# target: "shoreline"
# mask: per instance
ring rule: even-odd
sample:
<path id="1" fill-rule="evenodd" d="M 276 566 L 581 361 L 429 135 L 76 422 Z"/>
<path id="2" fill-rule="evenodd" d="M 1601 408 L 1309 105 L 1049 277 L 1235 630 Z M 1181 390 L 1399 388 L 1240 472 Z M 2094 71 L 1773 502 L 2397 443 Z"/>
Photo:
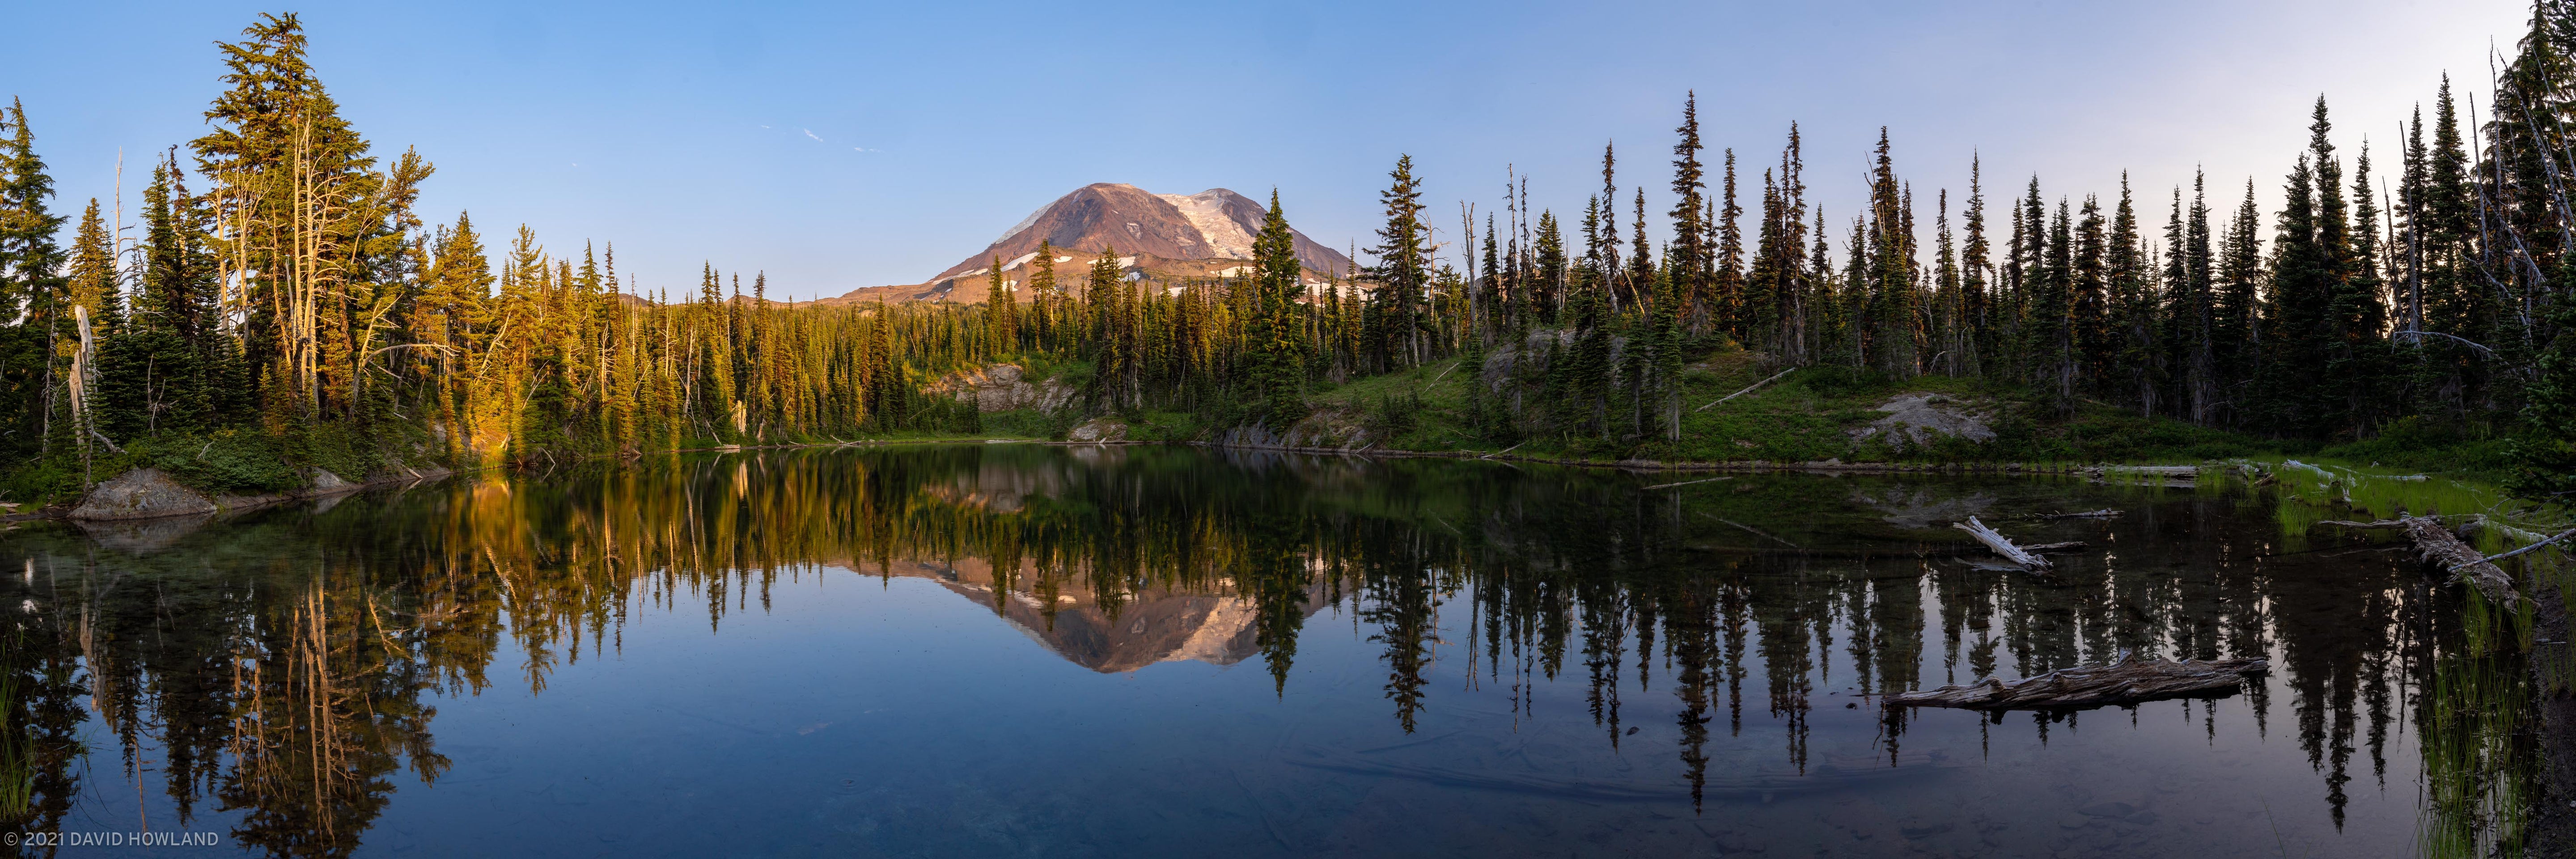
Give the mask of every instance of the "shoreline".
<path id="1" fill-rule="evenodd" d="M 840 440 L 678 448 L 661 451 L 602 454 L 586 459 L 635 460 L 654 453 L 673 454 L 929 445 L 1023 444 L 1057 447 L 1173 446 L 1382 459 L 1444 459 L 1536 464 L 1642 473 L 1749 473 L 1998 475 L 2005 476 L 2086 476 L 2096 479 L 2125 472 L 2134 477 L 2182 482 L 2193 481 L 2210 463 L 1940 462 L 1936 463 L 1736 460 L 1722 461 L 1602 460 L 1515 453 L 1509 448 L 1498 452 L 1412 450 L 1368 447 L 1358 449 L 1236 444 L 1208 441 L 1119 440 L 1067 441 L 1028 438 L 945 438 Z M 414 474 L 303 491 L 246 496 L 221 495 L 188 489 L 215 505 L 217 514 L 237 513 L 290 502 L 351 494 L 369 489 L 424 483 L 458 475 L 514 467 L 517 463 L 495 463 L 467 468 L 436 468 Z M 68 518 L 78 505 L 57 504 L 33 511 L 0 515 L 0 524 Z M 204 511 L 173 511 L 148 515 L 95 519 L 91 521 L 136 521 L 196 514 Z"/>

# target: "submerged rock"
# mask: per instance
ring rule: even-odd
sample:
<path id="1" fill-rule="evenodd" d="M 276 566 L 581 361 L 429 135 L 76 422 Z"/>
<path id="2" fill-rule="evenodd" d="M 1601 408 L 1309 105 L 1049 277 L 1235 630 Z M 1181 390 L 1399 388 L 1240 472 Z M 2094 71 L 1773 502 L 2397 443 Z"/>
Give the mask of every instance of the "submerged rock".
<path id="1" fill-rule="evenodd" d="M 215 513 L 192 513 L 133 519 L 78 520 L 73 523 L 102 547 L 134 554 L 147 554 L 165 549 L 217 519 Z"/>
<path id="2" fill-rule="evenodd" d="M 179 483 L 158 469 L 146 468 L 128 472 L 104 482 L 93 488 L 76 508 L 68 514 L 70 518 L 81 520 L 125 520 L 214 513 L 218 508 L 216 504 L 201 494 Z"/>

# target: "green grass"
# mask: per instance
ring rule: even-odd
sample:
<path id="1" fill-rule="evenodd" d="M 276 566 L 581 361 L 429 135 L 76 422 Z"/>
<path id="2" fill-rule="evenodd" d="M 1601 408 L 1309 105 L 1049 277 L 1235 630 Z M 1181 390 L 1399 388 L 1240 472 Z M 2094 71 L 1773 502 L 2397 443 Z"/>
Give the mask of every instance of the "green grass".
<path id="1" fill-rule="evenodd" d="M 1690 366 L 1682 375 L 1683 413 L 1681 438 L 1617 441 L 1549 433 L 1526 439 L 1518 454 L 1600 460 L 1635 458 L 1703 462 L 1745 461 L 1794 462 L 1823 461 L 1913 463 L 1978 462 L 2186 463 L 2269 452 L 2275 448 L 2256 439 L 2168 419 L 2145 417 L 2105 404 L 2082 403 L 2072 415 L 2059 415 L 2016 386 L 1930 375 L 1901 381 L 1841 368 L 1804 368 L 1718 406 L 1709 404 L 1772 376 L 1748 354 L 1730 350 Z M 1390 448 L 1420 451 L 1494 451 L 1510 446 L 1472 434 L 1468 397 L 1477 371 L 1454 358 L 1403 371 L 1321 388 L 1309 397 L 1316 408 L 1361 420 Z M 1983 444 L 1955 440 L 1900 452 L 1875 441 L 1854 443 L 1849 432 L 1885 415 L 1875 408 L 1900 394 L 1938 393 L 1987 413 L 1998 438 Z M 1391 417 L 1387 405 L 1416 403 L 1410 414 Z M 1539 407 L 1536 390 L 1523 394 L 1525 408 Z"/>

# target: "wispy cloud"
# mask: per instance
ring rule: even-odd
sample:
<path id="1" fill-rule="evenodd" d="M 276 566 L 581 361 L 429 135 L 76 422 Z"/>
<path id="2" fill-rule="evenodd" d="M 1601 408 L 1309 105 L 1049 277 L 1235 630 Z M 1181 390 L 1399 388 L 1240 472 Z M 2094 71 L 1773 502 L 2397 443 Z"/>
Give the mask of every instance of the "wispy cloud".
<path id="1" fill-rule="evenodd" d="M 821 138 L 809 129 L 799 128 L 806 136 L 819 142 L 823 142 L 823 139 Z"/>
<path id="2" fill-rule="evenodd" d="M 880 152 L 883 150 L 863 147 L 852 147 L 853 151 L 865 153 L 871 153 Z"/>

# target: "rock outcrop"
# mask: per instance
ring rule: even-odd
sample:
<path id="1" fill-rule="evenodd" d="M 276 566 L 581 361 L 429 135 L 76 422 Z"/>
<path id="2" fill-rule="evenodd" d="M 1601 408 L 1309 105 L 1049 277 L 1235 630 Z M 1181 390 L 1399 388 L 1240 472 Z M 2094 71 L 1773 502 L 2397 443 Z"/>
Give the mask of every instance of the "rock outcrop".
<path id="1" fill-rule="evenodd" d="M 1374 440 L 1361 415 L 1345 408 L 1328 406 L 1316 410 L 1281 433 L 1261 424 L 1238 426 L 1218 434 L 1214 441 L 1218 446 L 1244 448 L 1283 448 L 1357 450 L 1372 445 Z"/>
<path id="2" fill-rule="evenodd" d="M 136 469 L 96 485 L 66 517 L 86 522 L 110 522 L 181 517 L 205 517 L 221 512 L 234 512 L 300 499 L 335 499 L 381 483 L 426 481 L 450 476 L 452 471 L 440 467 L 421 471 L 402 467 L 409 479 L 391 477 L 372 483 L 350 481 L 327 469 L 316 467 L 305 470 L 307 486 L 284 493 L 242 496 L 227 495 L 208 496 L 179 482 L 157 468 Z"/>
<path id="3" fill-rule="evenodd" d="M 1074 427 L 1068 432 L 1067 440 L 1074 442 L 1112 442 L 1125 440 L 1128 428 L 1124 422 L 1112 418 L 1103 417 L 1092 419 Z"/>
<path id="4" fill-rule="evenodd" d="M 990 412 L 1024 409 L 1054 411 L 1065 406 L 1077 391 L 1055 378 L 1031 383 L 1020 366 L 1009 364 L 996 364 L 979 369 L 951 372 L 925 388 L 929 393 L 953 397 L 962 402 L 973 402 L 979 411 Z"/>
<path id="5" fill-rule="evenodd" d="M 313 468 L 310 474 L 310 490 L 312 494 L 321 495 L 338 494 L 357 490 L 363 488 L 363 484 L 353 483 L 326 469 Z"/>
<path id="6" fill-rule="evenodd" d="M 102 483 L 92 489 L 77 507 L 68 514 L 72 519 L 91 520 L 127 520 L 213 513 L 220 509 L 211 499 L 185 486 L 158 469 L 144 468 L 125 473 Z"/>
<path id="7" fill-rule="evenodd" d="M 1854 444 L 1875 440 L 1898 452 L 1930 445 L 1945 438 L 1963 438 L 1976 443 L 1991 441 L 1997 436 L 1987 423 L 1992 416 L 1979 404 L 1962 402 L 1941 394 L 1908 394 L 1897 396 L 1876 408 L 1889 415 L 1848 432 Z"/>

